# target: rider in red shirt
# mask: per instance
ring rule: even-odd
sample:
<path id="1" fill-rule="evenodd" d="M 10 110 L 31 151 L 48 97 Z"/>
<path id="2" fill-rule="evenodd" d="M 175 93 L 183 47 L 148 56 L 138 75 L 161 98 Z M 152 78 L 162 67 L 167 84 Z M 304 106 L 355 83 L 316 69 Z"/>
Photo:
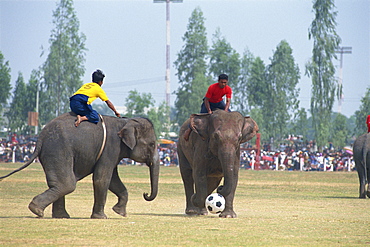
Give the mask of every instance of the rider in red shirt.
<path id="1" fill-rule="evenodd" d="M 227 85 L 228 81 L 228 76 L 225 74 L 221 74 L 218 78 L 218 82 L 211 85 L 209 87 L 203 100 L 200 113 L 207 113 L 212 114 L 212 110 L 213 111 L 217 109 L 221 109 L 226 111 L 230 111 L 229 107 L 230 107 L 231 98 L 232 94 L 232 89 Z M 190 127 L 184 132 L 184 138 L 187 142 L 188 141 L 191 131 L 192 131 Z M 223 98 L 226 94 L 226 105 L 225 103 L 223 99 Z"/>
<path id="2" fill-rule="evenodd" d="M 232 93 L 232 89 L 227 85 L 228 81 L 228 76 L 225 74 L 221 74 L 217 83 L 210 85 L 208 89 L 202 104 L 200 113 L 211 113 L 216 109 L 222 109 L 226 111 L 231 111 L 229 110 L 231 99 Z M 226 105 L 225 103 L 223 99 L 223 98 L 226 94 Z"/>
<path id="3" fill-rule="evenodd" d="M 368 129 L 368 134 L 370 131 L 370 115 L 368 115 L 367 118 L 366 122 Z"/>

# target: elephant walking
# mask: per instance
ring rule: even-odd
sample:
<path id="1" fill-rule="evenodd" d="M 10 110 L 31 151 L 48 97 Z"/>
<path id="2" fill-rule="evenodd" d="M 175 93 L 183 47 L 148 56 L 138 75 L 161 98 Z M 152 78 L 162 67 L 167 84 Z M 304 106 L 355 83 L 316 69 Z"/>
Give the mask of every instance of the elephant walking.
<path id="1" fill-rule="evenodd" d="M 52 203 L 52 218 L 70 218 L 65 208 L 65 196 L 75 190 L 77 181 L 93 173 L 94 203 L 91 218 L 107 218 L 104 211 L 108 189 L 118 197 L 118 202 L 112 209 L 119 215 L 126 216 L 126 207 L 128 199 L 127 189 L 120 179 L 117 169 L 117 165 L 122 158 L 129 158 L 145 164 L 150 168 L 151 194 L 144 193 L 144 199 L 148 201 L 155 199 L 158 190 L 159 160 L 153 124 L 146 118 L 119 118 L 104 116 L 104 123 L 106 127 L 106 134 L 104 139 L 103 125 L 101 120 L 98 124 L 83 122 L 76 128 L 74 124 L 77 116 L 73 113 L 66 113 L 52 120 L 41 132 L 38 139 L 35 151 L 30 160 L 25 165 L 9 174 L 0 178 L 2 179 L 29 166 L 37 156 L 43 167 L 49 189 L 33 198 L 28 208 L 39 217 L 44 217 L 44 209 Z"/>
<path id="2" fill-rule="evenodd" d="M 223 195 L 226 201 L 225 210 L 221 212 L 220 217 L 231 218 L 237 217 L 233 207 L 234 196 L 238 180 L 238 175 L 240 163 L 240 144 L 246 142 L 255 136 L 258 130 L 258 126 L 252 118 L 248 117 L 244 117 L 238 112 L 227 112 L 223 110 L 217 110 L 210 114 L 192 114 L 190 117 L 182 126 L 179 134 L 178 151 L 180 170 L 185 190 L 186 200 L 186 214 L 196 214 L 205 215 L 208 213 L 205 207 L 205 199 L 210 194 L 218 187 L 217 192 Z M 190 135 L 189 140 L 185 141 L 183 137 L 184 132 L 188 129 L 189 125 L 193 130 Z M 224 176 L 224 185 L 219 187 L 218 186 Z"/>
<path id="3" fill-rule="evenodd" d="M 354 141 L 353 152 L 356 169 L 358 173 L 359 181 L 360 185 L 359 190 L 359 198 L 366 198 L 366 194 L 370 199 L 370 133 L 365 133 L 357 138 L 355 142 Z"/>

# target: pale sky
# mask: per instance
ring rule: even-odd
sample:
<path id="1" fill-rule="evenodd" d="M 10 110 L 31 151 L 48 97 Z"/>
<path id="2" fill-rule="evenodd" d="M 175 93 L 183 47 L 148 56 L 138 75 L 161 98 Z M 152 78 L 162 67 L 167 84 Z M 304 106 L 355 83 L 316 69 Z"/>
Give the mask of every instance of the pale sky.
<path id="1" fill-rule="evenodd" d="M 155 3 L 151 0 L 75 0 L 74 5 L 77 16 L 80 22 L 80 31 L 87 36 L 86 45 L 87 49 L 84 82 L 90 82 L 92 72 L 99 67 L 107 75 L 103 87 L 111 101 L 118 106 L 123 106 L 130 90 L 136 90 L 142 93 L 151 93 L 157 105 L 165 100 L 166 85 L 165 80 L 165 58 L 166 34 L 165 3 Z M 312 41 L 308 41 L 308 31 L 314 16 L 312 9 L 312 1 L 308 0 L 183 0 L 183 3 L 172 3 L 170 15 L 171 23 L 171 93 L 178 88 L 176 72 L 173 63 L 184 44 L 182 39 L 187 29 L 188 21 L 194 8 L 199 7 L 204 14 L 209 46 L 212 46 L 212 37 L 217 28 L 236 51 L 241 55 L 247 47 L 255 57 L 260 56 L 266 65 L 270 63 L 270 59 L 280 41 L 286 40 L 292 48 L 295 61 L 299 66 L 301 75 L 299 86 L 301 90 L 299 98 L 302 107 L 308 109 L 310 103 L 311 81 L 305 74 L 305 65 L 312 55 Z M 49 47 L 49 39 L 53 28 L 52 13 L 56 8 L 57 1 L 45 0 L 0 0 L 0 49 L 10 66 L 13 86 L 18 76 L 21 71 L 27 83 L 31 72 L 45 62 Z M 352 46 L 352 54 L 345 54 L 343 58 L 343 76 L 344 98 L 340 112 L 348 117 L 358 110 L 366 89 L 370 84 L 370 0 L 336 0 L 337 20 L 337 32 L 342 40 L 341 46 Z M 171 94 L 171 106 L 175 101 L 175 94 Z M 337 102 L 332 111 L 339 111 Z M 46 54 L 41 58 L 42 46 Z M 339 61 L 335 61 L 335 65 L 339 67 Z"/>

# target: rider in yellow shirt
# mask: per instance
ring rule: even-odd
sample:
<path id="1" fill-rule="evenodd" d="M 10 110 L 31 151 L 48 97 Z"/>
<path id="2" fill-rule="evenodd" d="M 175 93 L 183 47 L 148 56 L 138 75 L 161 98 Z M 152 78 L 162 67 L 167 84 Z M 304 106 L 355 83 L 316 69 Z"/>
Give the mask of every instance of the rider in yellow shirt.
<path id="1" fill-rule="evenodd" d="M 99 120 L 99 116 L 97 112 L 93 110 L 91 104 L 95 99 L 99 98 L 107 104 L 110 109 L 112 109 L 117 117 L 120 117 L 120 114 L 116 110 L 114 106 L 108 98 L 106 94 L 102 88 L 103 80 L 105 76 L 101 70 L 96 70 L 92 75 L 92 81 L 94 82 L 84 84 L 80 89 L 76 91 L 70 99 L 70 107 L 73 112 L 78 115 L 75 124 L 77 128 L 82 121 L 88 121 L 96 124 Z"/>

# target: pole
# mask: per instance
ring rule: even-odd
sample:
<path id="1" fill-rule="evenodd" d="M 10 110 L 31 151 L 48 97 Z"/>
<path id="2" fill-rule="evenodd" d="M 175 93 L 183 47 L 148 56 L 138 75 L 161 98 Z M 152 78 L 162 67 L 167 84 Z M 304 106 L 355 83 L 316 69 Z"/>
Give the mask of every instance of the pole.
<path id="1" fill-rule="evenodd" d="M 182 0 L 155 0 L 152 2 L 157 3 L 167 2 L 166 3 L 166 94 L 166 104 L 169 109 L 170 107 L 170 3 L 182 3 Z"/>
<path id="2" fill-rule="evenodd" d="M 166 102 L 168 109 L 170 106 L 170 0 L 166 0 Z"/>
<path id="3" fill-rule="evenodd" d="M 343 69 L 343 54 L 351 54 L 352 52 L 352 47 L 339 47 L 339 48 L 336 52 L 336 53 L 340 53 L 340 65 L 339 72 L 338 85 L 341 95 L 339 96 L 338 105 L 338 113 L 341 113 L 342 101 L 343 100 L 342 89 L 343 75 L 342 77 Z"/>

